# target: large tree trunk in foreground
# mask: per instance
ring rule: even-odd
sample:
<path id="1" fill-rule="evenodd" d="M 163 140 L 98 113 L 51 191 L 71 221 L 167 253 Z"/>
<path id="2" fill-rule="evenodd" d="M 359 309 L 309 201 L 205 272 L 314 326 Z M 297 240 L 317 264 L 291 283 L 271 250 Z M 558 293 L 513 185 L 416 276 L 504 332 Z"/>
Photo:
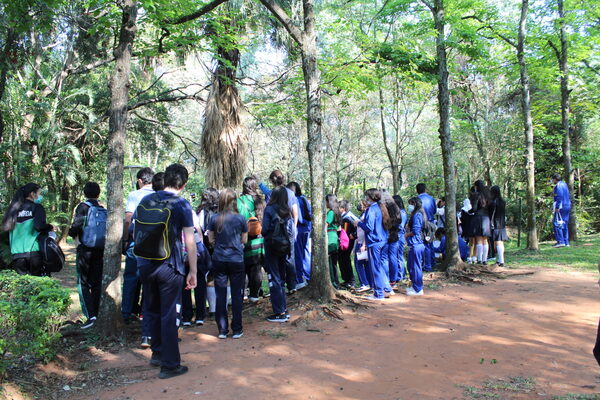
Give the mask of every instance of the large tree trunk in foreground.
<path id="1" fill-rule="evenodd" d="M 128 113 L 129 85 L 132 51 L 136 31 L 137 11 L 137 4 L 135 0 L 124 0 L 122 22 L 120 30 L 118 45 L 114 52 L 116 62 L 114 71 L 110 79 L 111 102 L 109 112 L 109 125 L 107 171 L 107 204 L 108 214 L 106 243 L 105 247 L 102 283 L 102 296 L 98 319 L 99 327 L 103 335 L 113 335 L 120 331 L 121 323 L 119 305 L 122 297 L 121 260 L 124 208 L 123 197 L 124 148 L 125 144 Z"/>
<path id="2" fill-rule="evenodd" d="M 227 187 L 235 188 L 239 186 L 246 168 L 246 142 L 243 132 L 240 116 L 242 109 L 242 102 L 235 84 L 235 77 L 240 58 L 240 52 L 233 44 L 231 49 L 218 48 L 219 61 L 213 78 L 213 82 L 205 109 L 204 124 L 202 134 L 202 147 L 204 155 L 204 163 L 206 170 L 206 180 L 208 185 L 219 189 Z"/>
<path id="3" fill-rule="evenodd" d="M 450 106 L 446 47 L 445 43 L 444 6 L 444 0 L 435 0 L 433 9 L 432 10 L 435 28 L 437 32 L 436 43 L 436 51 L 438 66 L 438 102 L 440 122 L 439 129 L 441 144 L 443 163 L 445 196 L 446 198 L 445 215 L 446 221 L 446 247 L 445 268 L 451 268 L 456 267 L 462 263 L 459 250 L 458 241 L 458 232 L 455 212 L 456 208 L 456 192 L 455 163 L 453 157 L 453 146 L 450 128 Z"/>
<path id="4" fill-rule="evenodd" d="M 565 182 L 568 184 L 571 201 L 571 213 L 569 221 L 569 239 L 573 241 L 577 240 L 577 231 L 575 207 L 574 196 L 574 171 L 572 167 L 571 146 L 569 115 L 569 90 L 568 86 L 569 82 L 568 73 L 569 75 L 568 62 L 568 45 L 566 36 L 565 25 L 564 0 L 558 0 L 558 4 L 561 48 L 558 54 L 558 59 L 561 76 L 560 82 L 561 94 L 561 116 L 563 132 L 563 161 Z"/>
<path id="5" fill-rule="evenodd" d="M 524 127 L 526 154 L 526 169 L 527 181 L 526 190 L 527 220 L 527 248 L 530 250 L 539 250 L 539 245 L 536 226 L 535 185 L 534 137 L 532 124 L 530 91 L 528 70 L 525 58 L 524 46 L 526 31 L 526 23 L 528 12 L 529 0 L 522 0 L 521 14 L 520 18 L 518 35 L 517 50 L 517 56 L 520 69 L 520 79 L 522 95 L 522 108 Z"/>
<path id="6" fill-rule="evenodd" d="M 308 141 L 307 148 L 309 159 L 313 217 L 312 248 L 312 266 L 310 286 L 310 293 L 314 298 L 324 302 L 331 300 L 336 293 L 331 283 L 328 265 L 327 239 L 325 218 L 324 179 L 324 160 L 322 130 L 322 118 L 320 80 L 320 73 L 317 63 L 317 52 L 314 7 L 313 0 L 303 0 L 304 20 L 304 31 L 302 49 L 302 62 L 307 98 L 307 125 Z"/>

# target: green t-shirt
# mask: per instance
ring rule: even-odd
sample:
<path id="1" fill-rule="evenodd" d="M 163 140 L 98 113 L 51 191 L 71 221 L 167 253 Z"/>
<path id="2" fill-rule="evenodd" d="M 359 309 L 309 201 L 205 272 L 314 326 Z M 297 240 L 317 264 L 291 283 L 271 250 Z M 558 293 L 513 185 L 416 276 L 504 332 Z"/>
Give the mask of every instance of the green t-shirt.
<path id="1" fill-rule="evenodd" d="M 333 210 L 328 210 L 326 217 L 327 228 L 328 250 L 329 253 L 337 251 L 339 248 L 339 239 L 337 231 L 339 227 L 335 222 L 335 216 Z"/>

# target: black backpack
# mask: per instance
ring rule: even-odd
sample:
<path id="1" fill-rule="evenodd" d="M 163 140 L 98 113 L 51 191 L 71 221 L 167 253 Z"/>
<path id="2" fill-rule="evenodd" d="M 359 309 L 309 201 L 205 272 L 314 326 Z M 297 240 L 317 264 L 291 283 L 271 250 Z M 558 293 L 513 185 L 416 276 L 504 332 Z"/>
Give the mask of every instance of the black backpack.
<path id="1" fill-rule="evenodd" d="M 265 238 L 265 244 L 269 251 L 273 253 L 278 256 L 286 256 L 291 254 L 291 245 L 286 226 L 287 221 L 282 218 L 277 214 L 275 214 L 273 228 L 270 235 Z"/>
<path id="2" fill-rule="evenodd" d="M 157 193 L 145 196 L 136 209 L 136 214 L 134 222 L 134 243 L 133 252 L 135 256 L 150 260 L 165 260 L 169 258 L 175 246 L 178 234 L 175 230 L 173 222 L 173 206 L 178 200 L 178 196 L 173 196 L 162 200 Z"/>
<path id="3" fill-rule="evenodd" d="M 299 198 L 302 204 L 302 218 L 307 221 L 312 221 L 312 216 L 308 208 L 308 200 L 303 196 Z"/>
<path id="4" fill-rule="evenodd" d="M 46 233 L 38 234 L 38 243 L 43 262 L 43 268 L 46 273 L 61 272 L 65 262 L 65 255 L 60 247 L 53 237 Z"/>

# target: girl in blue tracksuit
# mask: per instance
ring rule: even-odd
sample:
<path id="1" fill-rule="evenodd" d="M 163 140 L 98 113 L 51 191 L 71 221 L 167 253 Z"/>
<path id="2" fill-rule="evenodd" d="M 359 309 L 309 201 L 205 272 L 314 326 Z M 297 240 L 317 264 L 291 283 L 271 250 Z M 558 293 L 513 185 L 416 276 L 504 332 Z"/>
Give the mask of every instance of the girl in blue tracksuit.
<path id="1" fill-rule="evenodd" d="M 400 210 L 400 221 L 398 229 L 398 281 L 401 281 L 405 279 L 405 262 L 404 251 L 406 244 L 405 234 L 406 232 L 406 225 L 408 221 L 408 215 L 405 209 L 403 200 L 398 194 L 392 197 Z"/>
<path id="2" fill-rule="evenodd" d="M 408 200 L 410 216 L 405 236 L 409 247 L 408 258 L 408 266 L 412 287 L 407 288 L 406 294 L 410 296 L 423 295 L 423 283 L 422 276 L 425 248 L 422 235 L 423 224 L 426 219 L 422 207 L 422 203 L 419 197 L 414 197 Z"/>
<path id="3" fill-rule="evenodd" d="M 399 268 L 398 252 L 399 242 L 399 226 L 401 218 L 399 209 L 392 197 L 387 193 L 384 192 L 382 202 L 385 203 L 390 219 L 390 228 L 386 230 L 388 233 L 388 241 L 382 252 L 382 263 L 387 274 L 388 278 L 388 285 L 385 289 L 385 293 L 392 293 L 392 288 L 398 280 Z"/>
<path id="4" fill-rule="evenodd" d="M 365 213 L 364 221 L 358 221 L 354 224 L 364 230 L 368 253 L 368 271 L 373 274 L 373 295 L 368 299 L 380 300 L 384 299 L 384 289 L 389 283 L 381 261 L 381 254 L 383 247 L 387 244 L 388 238 L 386 227 L 390 222 L 389 215 L 386 206 L 381 201 L 381 194 L 379 190 L 375 189 L 370 189 L 365 192 L 364 199 L 368 207 Z"/>

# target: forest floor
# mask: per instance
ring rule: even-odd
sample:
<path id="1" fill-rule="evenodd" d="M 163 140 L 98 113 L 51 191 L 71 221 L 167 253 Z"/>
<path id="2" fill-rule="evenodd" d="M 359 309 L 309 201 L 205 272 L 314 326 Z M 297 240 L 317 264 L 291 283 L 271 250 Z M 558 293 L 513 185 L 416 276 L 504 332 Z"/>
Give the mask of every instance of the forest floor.
<path id="1" fill-rule="evenodd" d="M 386 399 L 600 399 L 600 370 L 591 353 L 597 329 L 600 300 L 595 264 L 600 253 L 600 235 L 587 237 L 569 249 L 552 249 L 546 243 L 536 256 L 515 250 L 507 255 L 512 267 L 536 269 L 534 275 L 513 277 L 481 285 L 450 284 L 435 273 L 426 277 L 425 296 L 412 298 L 399 294 L 383 302 L 363 302 L 370 307 L 357 309 L 343 308 L 342 320 L 315 319 L 303 324 L 272 324 L 263 319 L 269 309 L 268 298 L 257 305 L 246 307 L 244 314 L 244 338 L 219 340 L 214 322 L 208 320 L 206 326 L 181 330 L 182 363 L 191 369 L 186 375 L 168 380 L 158 380 L 158 370 L 147 365 L 151 352 L 137 348 L 139 328 L 134 326 L 127 340 L 94 347 L 95 336 L 65 340 L 65 349 L 56 360 L 44 366 L 37 366 L 4 387 L 4 396 L 11 399 L 211 399 Z M 302 308 L 302 294 L 291 296 L 292 321 L 300 316 L 297 308 Z"/>

